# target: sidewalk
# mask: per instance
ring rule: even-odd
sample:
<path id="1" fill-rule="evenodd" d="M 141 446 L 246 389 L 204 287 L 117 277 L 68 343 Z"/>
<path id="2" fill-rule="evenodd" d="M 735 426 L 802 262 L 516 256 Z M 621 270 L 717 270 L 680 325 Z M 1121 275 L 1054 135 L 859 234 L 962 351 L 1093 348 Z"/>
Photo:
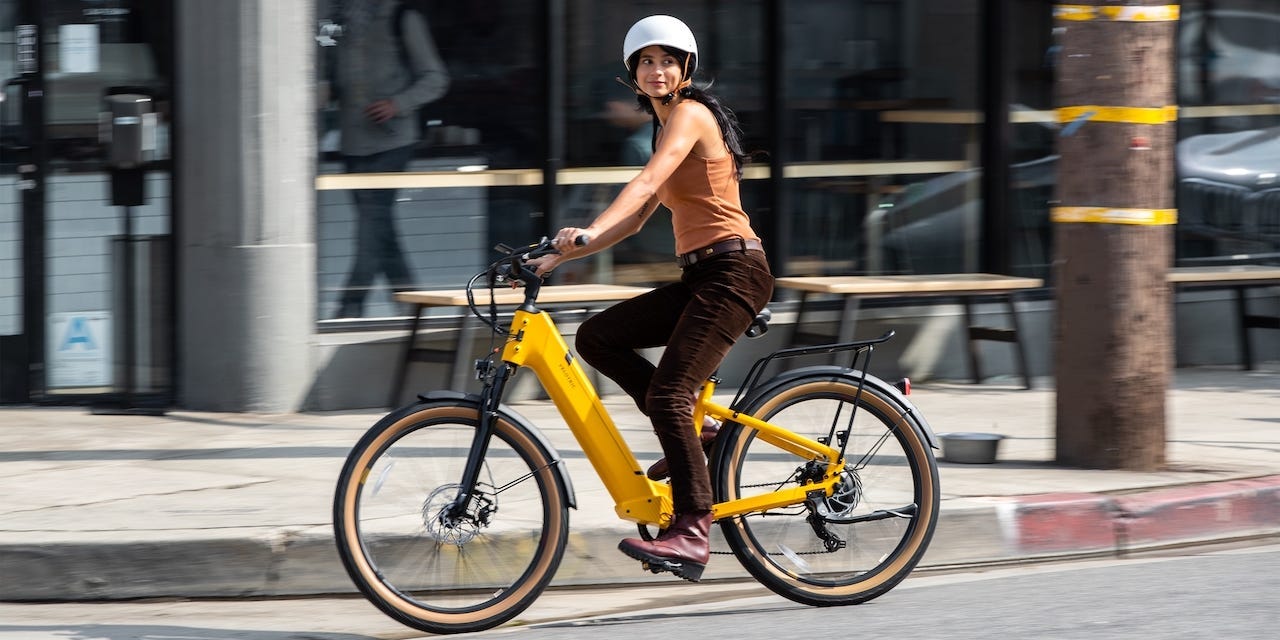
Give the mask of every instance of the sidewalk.
<path id="1" fill-rule="evenodd" d="M 248 596 L 353 592 L 333 548 L 330 515 L 334 484 L 346 453 L 366 428 L 380 417 L 380 411 L 275 416 L 176 412 L 160 417 L 98 416 L 72 408 L 2 408 L 0 418 L 0 600 L 48 600 L 169 596 Z M 1067 469 L 1053 466 L 1055 394 L 1042 379 L 1037 390 L 1023 391 L 1017 381 L 918 385 L 910 396 L 937 432 L 980 431 L 1006 435 L 997 465 L 968 465 L 940 462 L 943 500 L 939 526 L 922 566 L 983 564 L 1062 555 L 1115 554 L 1142 547 L 1280 534 L 1280 365 L 1269 363 L 1260 371 L 1178 369 L 1168 400 L 1168 470 L 1152 473 Z M 616 551 L 616 542 L 636 530 L 613 516 L 613 506 L 549 402 L 521 402 L 513 407 L 540 427 L 566 457 L 580 507 L 571 514 L 570 546 L 556 584 L 609 584 L 671 580 L 670 576 L 653 576 Z M 612 395 L 606 403 L 644 466 L 659 456 L 656 439 L 626 398 Z M 746 576 L 732 556 L 713 556 L 706 579 Z M 716 533 L 712 546 L 726 549 Z"/>

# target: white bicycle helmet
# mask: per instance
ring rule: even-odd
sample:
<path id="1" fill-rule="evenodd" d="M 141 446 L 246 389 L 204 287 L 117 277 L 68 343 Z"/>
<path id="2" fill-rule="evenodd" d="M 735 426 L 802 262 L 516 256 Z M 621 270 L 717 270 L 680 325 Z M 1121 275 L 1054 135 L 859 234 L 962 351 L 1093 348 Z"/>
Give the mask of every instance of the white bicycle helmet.
<path id="1" fill-rule="evenodd" d="M 698 51 L 696 39 L 687 25 L 677 18 L 667 15 L 653 15 L 637 21 L 630 29 L 624 40 L 622 55 L 623 61 L 629 73 L 633 72 L 628 61 L 635 52 L 652 45 L 664 45 L 693 54 L 692 68 L 686 71 L 686 81 L 691 78 L 697 67 Z"/>

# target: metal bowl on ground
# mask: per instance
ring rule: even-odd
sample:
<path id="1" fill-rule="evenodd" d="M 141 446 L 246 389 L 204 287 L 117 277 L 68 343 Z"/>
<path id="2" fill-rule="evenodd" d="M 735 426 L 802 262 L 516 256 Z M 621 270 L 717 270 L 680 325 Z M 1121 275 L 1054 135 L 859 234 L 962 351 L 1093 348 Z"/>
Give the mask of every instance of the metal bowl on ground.
<path id="1" fill-rule="evenodd" d="M 938 435 L 942 442 L 943 460 L 950 462 L 972 464 L 990 464 L 996 462 L 998 453 L 999 443 L 1005 437 L 999 434 L 966 432 L 968 433 L 946 433 Z"/>

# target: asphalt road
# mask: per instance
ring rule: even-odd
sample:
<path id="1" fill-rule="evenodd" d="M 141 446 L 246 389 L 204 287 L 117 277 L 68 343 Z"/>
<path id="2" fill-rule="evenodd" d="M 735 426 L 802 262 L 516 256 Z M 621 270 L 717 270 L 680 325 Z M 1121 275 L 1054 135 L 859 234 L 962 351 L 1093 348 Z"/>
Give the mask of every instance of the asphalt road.
<path id="1" fill-rule="evenodd" d="M 1243 640 L 1276 638 L 1280 614 L 1273 601 L 1280 590 L 1280 543 L 1230 549 L 1196 548 L 1126 559 L 1093 560 L 913 576 L 888 595 L 863 606 L 821 609 L 795 605 L 748 583 L 680 584 L 617 590 L 561 590 L 547 593 L 513 625 L 466 637 L 503 638 L 526 640 L 621 637 L 763 639 L 815 634 L 821 637 L 895 638 L 1107 639 L 1226 638 Z M 136 602 L 85 604 L 0 604 L 0 640 L 378 640 L 418 638 L 423 635 L 391 621 L 358 598 Z"/>
<path id="2" fill-rule="evenodd" d="M 819 637 L 984 639 L 1122 639 L 1229 638 L 1236 640 L 1276 638 L 1280 619 L 1274 596 L 1280 592 L 1280 545 L 1222 552 L 1193 551 L 1166 557 L 1082 562 L 925 577 L 910 581 L 884 597 L 862 606 L 825 609 L 806 608 L 763 598 L 739 600 L 714 607 L 692 607 L 542 625 L 509 637 L 525 639 L 598 638 L 606 627 L 610 637 L 777 639 L 805 629 Z"/>

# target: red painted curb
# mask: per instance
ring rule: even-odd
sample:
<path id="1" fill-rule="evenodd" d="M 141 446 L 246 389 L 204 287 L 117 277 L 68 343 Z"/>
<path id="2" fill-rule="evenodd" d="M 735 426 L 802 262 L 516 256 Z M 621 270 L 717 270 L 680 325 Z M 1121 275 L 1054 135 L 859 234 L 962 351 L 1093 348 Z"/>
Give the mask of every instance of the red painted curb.
<path id="1" fill-rule="evenodd" d="M 1070 552 L 1120 551 L 1136 546 L 1280 533 L 1280 474 L 1264 477 L 1161 489 L 1120 496 L 1086 493 L 1062 493 L 1022 496 L 1001 508 L 1001 522 L 1007 539 L 1018 551 L 1029 555 Z"/>
<path id="2" fill-rule="evenodd" d="M 1116 525 L 1119 542 L 1124 545 L 1185 541 L 1210 537 L 1237 536 L 1280 531 L 1280 474 L 1266 477 L 1173 488 L 1117 497 L 1115 503 L 1117 508 Z"/>
<path id="3" fill-rule="evenodd" d="M 1116 536 L 1113 524 L 1115 507 L 1112 499 L 1098 494 L 1084 493 L 1059 493 L 1024 496 L 1017 499 L 1013 515 L 1013 541 L 1019 551 L 1032 554 L 1040 553 L 1094 551 L 1115 548 Z"/>

